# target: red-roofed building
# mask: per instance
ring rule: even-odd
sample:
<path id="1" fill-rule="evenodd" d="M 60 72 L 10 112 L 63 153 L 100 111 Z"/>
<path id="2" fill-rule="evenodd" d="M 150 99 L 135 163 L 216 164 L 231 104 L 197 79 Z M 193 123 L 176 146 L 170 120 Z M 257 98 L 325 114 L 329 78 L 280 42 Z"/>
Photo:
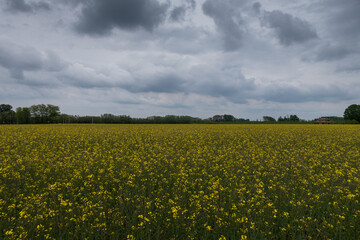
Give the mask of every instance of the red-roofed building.
<path id="1" fill-rule="evenodd" d="M 317 119 L 316 119 L 314 123 L 319 124 L 329 124 L 333 122 L 329 119 L 327 118 L 319 118 Z"/>

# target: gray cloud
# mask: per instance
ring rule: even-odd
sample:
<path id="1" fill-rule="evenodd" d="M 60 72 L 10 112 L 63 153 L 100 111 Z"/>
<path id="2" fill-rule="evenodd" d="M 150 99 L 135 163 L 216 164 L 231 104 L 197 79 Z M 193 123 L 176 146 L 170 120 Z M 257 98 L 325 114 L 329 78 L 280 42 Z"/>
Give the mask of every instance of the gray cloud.
<path id="1" fill-rule="evenodd" d="M 320 49 L 317 53 L 317 55 L 315 59 L 317 61 L 332 61 L 342 59 L 354 52 L 345 47 L 339 46 L 329 46 L 329 45 Z"/>
<path id="2" fill-rule="evenodd" d="M 225 99 L 230 102 L 235 103 L 246 103 L 250 96 L 255 91 L 257 87 L 254 79 L 249 79 L 244 76 L 240 70 L 239 66 L 235 66 L 223 65 L 224 63 L 213 62 L 206 64 L 197 66 L 191 69 L 187 76 L 187 83 L 183 85 L 185 85 L 188 93 L 194 93 L 210 97 L 217 98 L 221 98 Z M 214 65 L 218 64 L 218 66 Z"/>
<path id="3" fill-rule="evenodd" d="M 178 65 L 173 62 L 178 62 L 178 57 L 162 55 L 162 58 L 156 56 L 152 57 L 153 62 L 145 64 L 141 67 L 131 64 L 122 68 L 113 69 L 110 73 L 107 69 L 97 69 L 79 64 L 73 64 L 68 68 L 61 75 L 62 82 L 66 85 L 70 85 L 87 89 L 93 88 L 110 89 L 115 88 L 122 89 L 135 94 L 148 94 L 152 93 L 157 94 L 195 94 L 215 98 L 222 98 L 235 103 L 245 103 L 250 95 L 249 93 L 256 90 L 254 79 L 248 79 L 243 76 L 238 68 L 227 68 L 219 69 L 215 67 L 210 63 L 197 66 L 191 67 L 191 58 L 189 63 L 183 61 Z"/>
<path id="4" fill-rule="evenodd" d="M 194 9 L 196 8 L 196 1 L 194 0 L 187 0 L 187 2 L 193 10 Z"/>
<path id="5" fill-rule="evenodd" d="M 170 18 L 173 21 L 180 21 L 184 19 L 186 11 L 186 7 L 184 6 L 180 6 L 176 7 L 171 11 Z"/>
<path id="6" fill-rule="evenodd" d="M 340 66 L 335 70 L 338 72 L 356 72 L 360 71 L 360 65 L 350 65 L 348 66 Z"/>
<path id="7" fill-rule="evenodd" d="M 58 77 L 64 85 L 68 85 L 73 86 L 84 89 L 99 88 L 106 89 L 110 89 L 114 87 L 117 87 L 116 83 L 116 79 L 113 79 L 92 67 L 88 66 L 75 62 L 69 64 L 67 68 L 62 71 L 58 74 Z"/>
<path id="8" fill-rule="evenodd" d="M 151 79 L 137 79 L 130 84 L 126 84 L 122 87 L 131 92 L 145 92 L 166 93 L 177 93 L 181 92 L 185 90 L 183 84 L 184 84 L 184 80 L 180 77 L 173 74 L 163 74 L 162 76 L 158 76 Z"/>
<path id="9" fill-rule="evenodd" d="M 288 46 L 295 43 L 302 43 L 312 39 L 318 38 L 317 33 L 310 24 L 306 21 L 283 12 L 279 10 L 275 10 L 270 12 L 268 11 L 264 11 L 263 22 L 264 20 L 264 25 L 274 29 L 277 36 L 281 44 L 285 46 Z"/>
<path id="10" fill-rule="evenodd" d="M 243 80 L 233 81 L 228 83 L 218 82 L 210 82 L 201 86 L 197 89 L 197 93 L 203 94 L 207 96 L 216 97 L 222 97 L 233 103 L 247 103 L 248 99 L 251 98 L 251 92 L 255 92 L 256 86 L 253 80 L 247 80 Z"/>
<path id="11" fill-rule="evenodd" d="M 338 101 L 354 99 L 355 96 L 348 91 L 339 87 L 335 86 L 328 85 L 322 86 L 306 86 L 300 87 L 281 85 L 275 86 L 270 86 L 266 88 L 262 94 L 264 100 L 275 102 L 284 103 L 303 103 L 312 101 L 319 102 L 325 101 L 326 102 L 336 102 Z"/>
<path id="12" fill-rule="evenodd" d="M 23 78 L 23 71 L 32 71 L 41 69 L 43 62 L 40 53 L 34 49 L 30 48 L 15 48 L 11 49 L 4 44 L 0 44 L 0 65 L 9 70 L 12 77 L 19 79 Z"/>
<path id="13" fill-rule="evenodd" d="M 309 7 L 313 13 L 318 15 L 321 19 L 320 21 L 315 19 L 321 35 L 319 41 L 310 48 L 303 60 L 319 62 L 344 61 L 349 58 L 359 54 L 360 40 L 360 2 L 357 0 L 352 0 L 342 1 L 330 0 L 328 1 L 314 1 Z"/>
<path id="14" fill-rule="evenodd" d="M 33 3 L 28 3 L 24 1 L 26 0 L 7 0 L 5 1 L 6 5 L 6 8 L 5 8 L 7 11 L 15 13 L 20 12 L 26 12 L 30 13 L 34 12 L 38 10 L 50 10 L 50 6 L 48 3 L 41 1 Z"/>
<path id="15" fill-rule="evenodd" d="M 65 5 L 67 4 L 73 6 L 79 6 L 77 5 L 85 3 L 89 0 L 57 0 L 56 2 L 61 4 L 65 4 Z"/>
<path id="16" fill-rule="evenodd" d="M 184 20 L 186 12 L 190 10 L 194 10 L 196 8 L 196 4 L 195 0 L 187 0 L 180 6 L 178 6 L 172 9 L 170 13 L 170 20 L 176 22 Z"/>
<path id="17" fill-rule="evenodd" d="M 327 62 L 338 61 L 344 59 L 349 56 L 357 52 L 348 47 L 345 47 L 341 45 L 333 45 L 329 43 L 323 43 L 325 44 L 320 44 L 317 48 L 313 48 L 309 51 L 303 55 L 302 60 L 308 62 Z"/>
<path id="18" fill-rule="evenodd" d="M 327 12 L 332 12 L 326 16 L 328 28 L 332 31 L 336 38 L 341 38 L 346 40 L 360 37 L 360 1 L 356 0 L 339 1 L 333 0 L 324 2 L 320 2 L 322 7 L 327 9 Z"/>
<path id="19" fill-rule="evenodd" d="M 64 84 L 86 89 L 96 88 L 107 89 L 117 88 L 125 90 L 132 93 L 177 93 L 186 91 L 183 85 L 185 82 L 179 74 L 177 74 L 172 70 L 160 70 L 152 71 L 153 66 L 145 66 L 141 69 L 127 69 L 118 68 L 109 73 L 107 69 L 102 69 L 77 63 L 73 63 L 64 71 L 59 74 L 59 77 Z M 145 70 L 149 68 L 149 71 Z"/>
<path id="20" fill-rule="evenodd" d="M 255 13 L 259 15 L 261 12 L 261 4 L 258 2 L 257 2 L 253 4 L 253 9 Z"/>
<path id="21" fill-rule="evenodd" d="M 42 53 L 33 48 L 27 47 L 21 47 L 5 42 L 0 42 L 0 65 L 8 70 L 11 76 L 17 79 L 24 79 L 24 74 L 23 76 L 24 71 L 36 71 L 40 70 L 51 71 L 58 71 L 66 66 L 65 62 L 60 59 L 54 52 L 48 52 Z"/>
<path id="22" fill-rule="evenodd" d="M 242 18 L 240 13 L 233 10 L 240 6 L 241 2 L 236 3 L 227 1 L 227 0 L 222 1 L 216 0 L 206 0 L 202 7 L 202 9 L 205 14 L 213 19 L 219 31 L 221 32 L 224 43 L 224 50 L 231 51 L 239 49 L 242 45 L 243 37 L 245 33 L 245 23 Z"/>
<path id="23" fill-rule="evenodd" d="M 326 106 L 330 112 L 341 115 L 347 104 L 358 101 L 359 83 L 360 12 L 358 0 L 339 1 L 335 0 L 296 1 L 276 0 L 272 1 L 238 0 L 52 0 L 0 0 L 0 8 L 6 12 L 0 15 L 0 98 L 16 107 L 51 101 L 67 113 L 73 109 L 73 114 L 97 114 L 112 112 L 134 116 L 181 114 L 208 116 L 227 113 L 255 119 L 267 114 L 272 116 L 272 111 L 282 115 L 296 106 L 295 113 L 310 119 L 316 117 Z M 129 104 L 137 104 L 136 108 L 125 106 Z M 42 9 L 52 10 L 37 14 Z M 81 34 L 74 34 L 74 30 Z"/>
<path id="24" fill-rule="evenodd" d="M 141 28 L 151 31 L 161 23 L 164 21 L 168 7 L 168 5 L 160 3 L 156 0 L 91 0 L 85 3 L 84 3 L 81 15 L 79 21 L 76 25 L 76 30 L 80 33 L 94 35 L 101 35 L 109 33 L 112 29 L 117 28 L 130 30 L 134 29 Z"/>

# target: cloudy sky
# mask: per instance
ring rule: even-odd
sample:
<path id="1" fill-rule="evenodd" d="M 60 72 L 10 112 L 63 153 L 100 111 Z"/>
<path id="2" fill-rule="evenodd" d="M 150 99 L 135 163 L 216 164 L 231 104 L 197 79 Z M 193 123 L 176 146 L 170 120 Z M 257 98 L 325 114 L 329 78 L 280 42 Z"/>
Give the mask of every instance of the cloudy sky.
<path id="1" fill-rule="evenodd" d="M 43 103 L 58 105 L 62 113 L 88 115 L 109 113 L 142 117 L 167 114 L 188 115 L 204 118 L 219 114 L 231 114 L 237 117 L 260 119 L 265 115 L 277 117 L 293 113 L 306 120 L 326 115 L 342 116 L 346 107 L 352 103 L 360 104 L 360 0 L 300 0 L 296 1 L 282 0 L 52 0 L 0 0 L 0 103 L 11 104 L 14 108 Z"/>

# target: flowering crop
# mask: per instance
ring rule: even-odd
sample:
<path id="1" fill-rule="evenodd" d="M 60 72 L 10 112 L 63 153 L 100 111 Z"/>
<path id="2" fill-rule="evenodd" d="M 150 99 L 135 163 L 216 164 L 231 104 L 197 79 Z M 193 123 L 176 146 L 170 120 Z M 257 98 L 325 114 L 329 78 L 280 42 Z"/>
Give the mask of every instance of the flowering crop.
<path id="1" fill-rule="evenodd" d="M 360 134 L 358 126 L 342 125 L 180 125 L 37 125 L 21 126 L 0 126 L 0 239 L 360 239 Z"/>

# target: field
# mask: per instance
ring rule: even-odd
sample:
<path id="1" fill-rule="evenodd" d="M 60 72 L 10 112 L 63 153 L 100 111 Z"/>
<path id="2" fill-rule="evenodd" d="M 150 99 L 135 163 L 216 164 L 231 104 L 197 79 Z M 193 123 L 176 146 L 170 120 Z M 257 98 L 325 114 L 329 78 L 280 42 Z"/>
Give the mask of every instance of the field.
<path id="1" fill-rule="evenodd" d="M 224 239 L 360 239 L 360 127 L 355 125 L 108 125 L 20 125 L 16 126 L 0 126 L 0 239 Z"/>

